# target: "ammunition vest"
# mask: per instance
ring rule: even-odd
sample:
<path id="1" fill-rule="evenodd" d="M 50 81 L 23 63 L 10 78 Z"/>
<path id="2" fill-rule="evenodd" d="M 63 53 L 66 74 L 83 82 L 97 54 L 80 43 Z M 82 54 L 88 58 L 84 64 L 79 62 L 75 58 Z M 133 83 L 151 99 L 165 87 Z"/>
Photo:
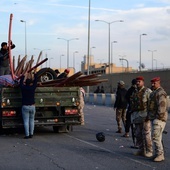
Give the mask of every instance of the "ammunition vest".
<path id="1" fill-rule="evenodd" d="M 131 97 L 131 103 L 132 111 L 142 111 L 146 109 L 147 107 L 147 103 L 144 103 L 143 100 L 143 96 L 147 88 L 144 87 L 142 90 L 138 91 L 134 91 Z"/>
<path id="2" fill-rule="evenodd" d="M 150 100 L 149 101 L 148 108 L 149 114 L 148 115 L 150 119 L 155 119 L 156 115 L 157 108 L 156 99 L 156 93 L 154 90 L 150 95 Z"/>
<path id="3" fill-rule="evenodd" d="M 148 106 L 148 109 L 149 113 L 148 111 L 149 115 L 148 113 L 149 119 L 151 119 L 152 120 L 156 118 L 158 109 L 158 105 L 157 102 L 159 93 L 163 93 L 161 94 L 165 95 L 165 98 L 167 96 L 163 89 L 162 88 L 158 88 L 160 89 L 154 91 L 150 94 L 150 98 Z M 165 120 L 166 118 L 165 119 L 166 115 L 164 118 L 164 115 L 161 119 L 161 120 Z"/>

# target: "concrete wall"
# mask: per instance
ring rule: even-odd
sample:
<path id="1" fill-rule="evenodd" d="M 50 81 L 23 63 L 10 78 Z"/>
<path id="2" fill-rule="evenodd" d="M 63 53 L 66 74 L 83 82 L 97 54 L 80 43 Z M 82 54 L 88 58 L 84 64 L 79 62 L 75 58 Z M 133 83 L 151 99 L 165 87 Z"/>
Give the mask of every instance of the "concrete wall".
<path id="1" fill-rule="evenodd" d="M 164 88 L 168 95 L 170 95 L 170 70 L 165 70 L 165 69 L 163 70 L 145 71 L 133 73 L 118 73 L 107 75 L 101 75 L 101 79 L 108 79 L 108 82 L 102 83 L 98 85 L 100 86 L 104 86 L 105 93 L 115 93 L 117 87 L 117 83 L 119 80 L 123 80 L 125 83 L 125 87 L 128 88 L 129 88 L 131 84 L 131 80 L 137 77 L 138 76 L 143 76 L 145 80 L 145 86 L 150 87 L 150 80 L 154 77 L 158 77 L 158 75 L 161 79 L 161 84 L 163 88 Z M 90 87 L 90 93 L 94 92 L 97 87 L 98 86 L 94 86 Z"/>

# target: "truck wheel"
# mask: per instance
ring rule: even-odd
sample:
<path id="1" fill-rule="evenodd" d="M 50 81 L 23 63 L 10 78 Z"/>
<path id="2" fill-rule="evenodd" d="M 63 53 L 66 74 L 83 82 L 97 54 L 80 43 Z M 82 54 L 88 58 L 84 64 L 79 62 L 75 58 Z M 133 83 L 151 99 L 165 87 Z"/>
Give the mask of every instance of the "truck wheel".
<path id="1" fill-rule="evenodd" d="M 41 69 L 37 72 L 38 82 L 45 82 L 53 80 L 57 78 L 57 76 L 54 70 L 50 68 L 43 68 Z"/>
<path id="2" fill-rule="evenodd" d="M 59 126 L 53 126 L 53 130 L 55 133 L 59 133 Z"/>
<path id="3" fill-rule="evenodd" d="M 73 130 L 71 125 L 66 125 L 64 126 L 53 126 L 53 131 L 56 133 L 68 133 Z"/>

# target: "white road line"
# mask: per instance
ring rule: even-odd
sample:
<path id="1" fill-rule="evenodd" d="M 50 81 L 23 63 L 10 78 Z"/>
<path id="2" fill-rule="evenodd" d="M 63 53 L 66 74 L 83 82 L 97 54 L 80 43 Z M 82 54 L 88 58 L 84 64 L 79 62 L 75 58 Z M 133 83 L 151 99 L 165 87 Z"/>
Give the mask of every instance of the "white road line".
<path id="1" fill-rule="evenodd" d="M 154 170 L 157 168 L 155 167 L 153 167 L 150 165 L 137 160 L 124 156 L 121 154 L 119 154 L 111 150 L 101 147 L 86 141 L 80 139 L 70 135 L 66 134 L 65 135 L 71 138 L 86 144 L 94 147 L 108 152 L 111 153 L 115 154 L 122 157 L 122 156 L 127 159 L 139 164 L 144 165 L 144 166 L 152 168 Z"/>

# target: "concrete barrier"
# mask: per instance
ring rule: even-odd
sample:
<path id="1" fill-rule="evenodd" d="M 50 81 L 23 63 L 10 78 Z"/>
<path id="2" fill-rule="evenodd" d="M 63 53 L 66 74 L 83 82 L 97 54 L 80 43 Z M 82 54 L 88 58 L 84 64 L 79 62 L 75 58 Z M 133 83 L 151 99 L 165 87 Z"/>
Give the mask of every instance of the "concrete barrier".
<path id="1" fill-rule="evenodd" d="M 98 105 L 103 105 L 111 107 L 113 107 L 115 100 L 115 94 L 107 93 L 103 94 L 105 93 L 86 93 L 85 98 L 85 103 L 93 104 Z M 168 103 L 167 101 L 168 105 L 168 111 L 170 114 L 170 96 L 167 97 Z"/>
<path id="2" fill-rule="evenodd" d="M 85 103 L 100 105 L 111 106 L 113 106 L 115 101 L 115 94 L 105 93 L 107 94 L 101 93 L 96 94 L 98 93 L 88 93 L 90 94 L 86 94 L 85 97 Z"/>

